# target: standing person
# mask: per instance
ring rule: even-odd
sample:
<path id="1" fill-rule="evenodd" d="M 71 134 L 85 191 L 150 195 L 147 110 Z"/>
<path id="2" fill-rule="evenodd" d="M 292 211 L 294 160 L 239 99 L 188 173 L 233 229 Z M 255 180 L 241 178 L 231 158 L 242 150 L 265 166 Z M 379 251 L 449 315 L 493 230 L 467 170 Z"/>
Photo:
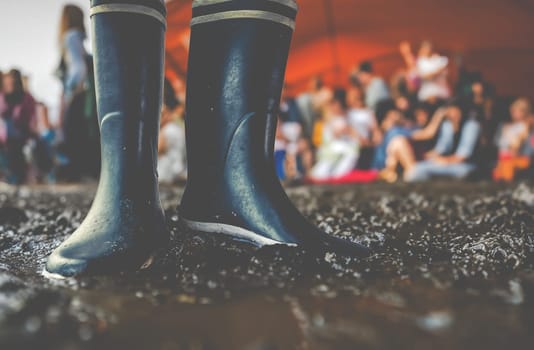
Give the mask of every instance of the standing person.
<path id="1" fill-rule="evenodd" d="M 7 127 L 0 115 L 0 181 L 4 181 L 8 167 L 7 164 L 6 154 L 1 145 L 3 145 L 7 139 Z M 3 77 L 4 73 L 0 70 L 0 94 L 4 93 L 3 92 Z"/>
<path id="2" fill-rule="evenodd" d="M 412 47 L 409 41 L 402 41 L 399 46 L 399 50 L 402 57 L 405 63 L 406 67 L 403 73 L 404 79 L 406 86 L 406 93 L 408 93 L 410 97 L 416 96 L 420 87 L 421 80 L 417 71 L 417 57 L 413 53 Z"/>
<path id="3" fill-rule="evenodd" d="M 360 64 L 358 71 L 355 74 L 359 82 L 363 85 L 365 92 L 365 102 L 366 106 L 375 111 L 380 102 L 384 101 L 390 98 L 390 93 L 388 87 L 386 83 L 382 78 L 375 75 L 372 63 L 369 61 L 365 61 Z"/>
<path id="4" fill-rule="evenodd" d="M 419 90 L 418 97 L 420 101 L 435 104 L 441 100 L 447 100 L 450 96 L 450 90 L 447 78 L 449 61 L 447 57 L 437 54 L 434 50 L 432 43 L 428 41 L 424 41 L 421 45 L 417 56 L 415 69 L 421 81 L 421 85 Z"/>
<path id="5" fill-rule="evenodd" d="M 8 169 L 8 181 L 15 184 L 21 184 L 25 182 L 27 178 L 28 166 L 24 153 L 24 148 L 29 139 L 34 135 L 36 108 L 36 103 L 33 97 L 28 93 L 24 91 L 22 76 L 19 70 L 12 70 L 3 77 L 3 91 L 0 95 L 0 132 L 0 145 L 5 151 Z"/>
<path id="6" fill-rule="evenodd" d="M 86 37 L 86 31 L 84 23 L 84 13 L 80 8 L 74 5 L 66 5 L 63 9 L 60 26 L 59 35 L 61 54 L 61 60 L 58 75 L 63 84 L 63 93 L 61 99 L 61 112 L 60 119 L 64 141 L 61 151 L 67 158 L 63 176 L 68 180 L 76 181 L 85 176 L 96 176 L 99 168 L 98 127 L 96 121 L 94 105 L 94 93 L 92 85 L 92 61 L 85 49 L 84 44 Z"/>

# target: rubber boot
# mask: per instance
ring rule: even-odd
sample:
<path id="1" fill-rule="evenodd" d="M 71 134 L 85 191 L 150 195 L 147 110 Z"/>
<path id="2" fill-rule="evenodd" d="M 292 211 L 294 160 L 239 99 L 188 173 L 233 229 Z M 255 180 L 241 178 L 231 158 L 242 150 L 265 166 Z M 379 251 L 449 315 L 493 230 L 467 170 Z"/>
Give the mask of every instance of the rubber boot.
<path id="1" fill-rule="evenodd" d="M 288 198 L 276 175 L 273 152 L 278 110 L 288 54 L 297 11 L 296 3 L 291 0 L 236 0 L 232 1 L 198 0 L 193 2 L 187 93 L 186 134 L 188 158 L 188 180 L 180 209 L 181 220 L 186 227 L 197 231 L 225 234 L 258 246 L 282 244 L 287 245 L 301 245 L 308 249 L 341 251 L 359 256 L 368 256 L 368 249 L 358 244 L 331 236 L 316 228 L 303 217 Z"/>
<path id="2" fill-rule="evenodd" d="M 48 259 L 46 271 L 51 277 L 69 277 L 87 273 L 98 274 L 121 270 L 136 270 L 149 262 L 153 253 L 168 242 L 168 233 L 158 193 L 157 167 L 159 119 L 161 113 L 165 22 L 165 7 L 161 0 L 91 0 L 92 32 L 94 40 L 95 72 L 102 155 L 100 181 L 94 202 L 86 218 L 74 234 L 56 249 Z"/>

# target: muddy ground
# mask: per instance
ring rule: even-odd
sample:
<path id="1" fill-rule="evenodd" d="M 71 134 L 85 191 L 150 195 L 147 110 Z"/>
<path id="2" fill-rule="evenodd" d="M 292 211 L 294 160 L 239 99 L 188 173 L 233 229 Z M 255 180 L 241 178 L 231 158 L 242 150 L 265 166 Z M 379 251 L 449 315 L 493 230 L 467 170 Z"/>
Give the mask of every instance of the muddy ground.
<path id="1" fill-rule="evenodd" d="M 295 248 L 267 248 L 256 250 L 242 243 L 231 243 L 224 238 L 183 231 L 178 224 L 179 187 L 162 189 L 162 199 L 173 235 L 171 249 L 159 256 L 152 270 L 103 278 L 85 278 L 75 281 L 50 281 L 41 276 L 46 255 L 79 225 L 90 205 L 94 187 L 16 189 L 5 187 L 0 188 L 0 349 L 240 349 L 261 350 L 296 349 L 406 349 L 414 350 L 469 349 L 533 349 L 534 338 L 534 186 L 523 184 L 506 186 L 490 184 L 434 183 L 413 186 L 384 184 L 334 187 L 302 187 L 289 190 L 291 197 L 306 216 L 329 233 L 359 241 L 373 249 L 375 254 L 365 260 L 331 254 L 315 256 Z"/>

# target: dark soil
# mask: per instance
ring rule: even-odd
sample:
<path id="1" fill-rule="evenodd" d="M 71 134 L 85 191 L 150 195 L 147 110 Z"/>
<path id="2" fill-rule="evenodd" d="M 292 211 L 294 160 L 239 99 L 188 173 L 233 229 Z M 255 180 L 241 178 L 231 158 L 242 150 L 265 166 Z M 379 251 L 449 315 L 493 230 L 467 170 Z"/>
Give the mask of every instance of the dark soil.
<path id="1" fill-rule="evenodd" d="M 291 197 L 306 216 L 329 233 L 360 242 L 372 248 L 375 254 L 367 260 L 329 254 L 315 256 L 295 248 L 266 248 L 257 250 L 243 243 L 232 243 L 224 238 L 184 231 L 179 228 L 178 211 L 181 189 L 163 188 L 162 199 L 173 235 L 169 251 L 162 253 L 149 271 L 73 281 L 50 281 L 40 275 L 47 255 L 79 225 L 90 205 L 94 188 L 26 189 L 0 188 L 0 349 L 230 349 L 408 349 L 412 350 L 471 349 L 533 349 L 534 339 L 534 189 L 527 185 L 502 186 L 493 184 L 434 183 L 414 186 L 377 184 L 363 186 L 298 188 L 289 190 Z"/>

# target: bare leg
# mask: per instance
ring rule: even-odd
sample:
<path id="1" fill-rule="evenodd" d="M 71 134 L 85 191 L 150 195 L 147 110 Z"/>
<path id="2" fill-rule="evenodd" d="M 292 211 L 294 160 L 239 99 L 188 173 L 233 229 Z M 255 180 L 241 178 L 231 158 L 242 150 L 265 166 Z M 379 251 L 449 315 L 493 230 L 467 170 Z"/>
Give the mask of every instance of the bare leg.
<path id="1" fill-rule="evenodd" d="M 299 140 L 299 153 L 301 156 L 305 174 L 303 175 L 307 176 L 309 175 L 311 170 L 313 166 L 313 153 L 309 144 L 307 140 L 306 139 L 303 139 Z"/>
<path id="2" fill-rule="evenodd" d="M 399 163 L 403 169 L 405 174 L 409 173 L 413 168 L 415 166 L 416 162 L 415 156 L 412 148 L 407 138 L 403 136 L 398 136 L 391 141 L 388 147 L 387 152 L 386 167 L 383 172 L 383 177 L 387 180 L 392 179 L 396 180 L 396 169 Z"/>

